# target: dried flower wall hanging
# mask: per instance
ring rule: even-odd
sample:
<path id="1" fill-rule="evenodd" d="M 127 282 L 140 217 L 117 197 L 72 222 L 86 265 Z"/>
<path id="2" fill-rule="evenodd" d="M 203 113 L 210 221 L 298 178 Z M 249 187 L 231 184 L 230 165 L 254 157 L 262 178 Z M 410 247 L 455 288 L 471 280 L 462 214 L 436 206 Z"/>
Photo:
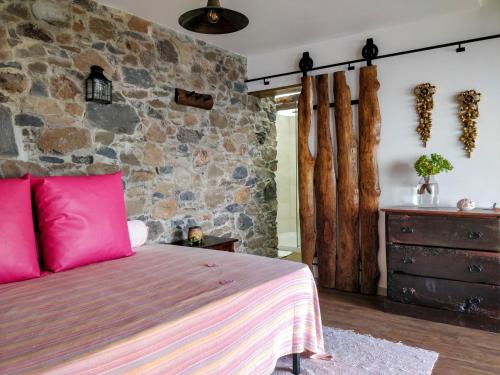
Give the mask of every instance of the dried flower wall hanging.
<path id="1" fill-rule="evenodd" d="M 434 107 L 433 95 L 435 94 L 436 90 L 435 86 L 434 86 L 429 83 L 426 83 L 415 86 L 414 93 L 416 96 L 416 110 L 418 114 L 419 118 L 419 124 L 416 130 L 419 135 L 424 147 L 426 147 L 427 143 L 430 138 L 431 134 L 432 122 L 432 111 Z"/>
<path id="2" fill-rule="evenodd" d="M 460 140 L 464 145 L 465 150 L 470 158 L 476 144 L 475 144 L 477 136 L 477 120 L 479 117 L 479 109 L 478 105 L 482 95 L 474 90 L 468 90 L 462 92 L 457 96 L 460 104 L 459 113 L 459 118 L 462 124 L 462 133 Z"/>

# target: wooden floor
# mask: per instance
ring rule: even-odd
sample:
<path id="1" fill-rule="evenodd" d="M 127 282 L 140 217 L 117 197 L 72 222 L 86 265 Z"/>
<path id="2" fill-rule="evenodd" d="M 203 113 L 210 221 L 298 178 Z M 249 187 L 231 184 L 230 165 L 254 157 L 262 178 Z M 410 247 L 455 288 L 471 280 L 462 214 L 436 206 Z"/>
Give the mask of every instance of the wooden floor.
<path id="1" fill-rule="evenodd" d="M 493 333 L 426 321 L 403 316 L 384 313 L 381 306 L 383 302 L 383 297 L 370 297 L 328 290 L 319 290 L 323 325 L 344 329 L 354 330 L 358 333 L 371 335 L 375 337 L 435 351 L 439 353 L 439 358 L 433 374 L 437 375 L 462 374 L 466 375 L 477 374 L 500 374 L 500 334 Z"/>

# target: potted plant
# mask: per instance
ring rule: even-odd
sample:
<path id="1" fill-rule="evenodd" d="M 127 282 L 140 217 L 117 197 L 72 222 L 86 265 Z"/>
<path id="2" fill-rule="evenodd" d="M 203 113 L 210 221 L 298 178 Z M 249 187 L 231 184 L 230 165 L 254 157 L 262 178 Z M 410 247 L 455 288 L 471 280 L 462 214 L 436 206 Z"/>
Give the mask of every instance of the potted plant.
<path id="1" fill-rule="evenodd" d="M 449 161 L 439 154 L 434 153 L 429 157 L 423 154 L 415 163 L 415 169 L 417 173 L 421 178 L 417 186 L 417 204 L 422 207 L 429 207 L 438 205 L 439 201 L 439 187 L 434 177 L 436 175 L 443 172 L 448 172 L 454 169 Z"/>

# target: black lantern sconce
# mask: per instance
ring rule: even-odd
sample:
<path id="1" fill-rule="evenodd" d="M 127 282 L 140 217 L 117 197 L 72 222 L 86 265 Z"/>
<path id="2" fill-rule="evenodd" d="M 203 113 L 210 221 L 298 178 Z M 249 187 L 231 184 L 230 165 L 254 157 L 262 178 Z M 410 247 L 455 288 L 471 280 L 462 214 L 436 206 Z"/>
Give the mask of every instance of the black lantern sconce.
<path id="1" fill-rule="evenodd" d="M 86 80 L 86 101 L 90 101 L 99 103 L 104 104 L 112 104 L 112 82 L 105 77 L 103 73 L 104 69 L 94 64 L 91 68 L 91 72 Z"/>

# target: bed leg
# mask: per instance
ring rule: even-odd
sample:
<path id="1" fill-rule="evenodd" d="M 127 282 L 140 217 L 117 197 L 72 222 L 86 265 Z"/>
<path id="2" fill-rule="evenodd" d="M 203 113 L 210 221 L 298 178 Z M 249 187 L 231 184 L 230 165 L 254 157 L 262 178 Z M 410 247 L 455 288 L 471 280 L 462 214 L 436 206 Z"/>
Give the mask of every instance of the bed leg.
<path id="1" fill-rule="evenodd" d="M 293 374 L 296 375 L 300 375 L 301 370 L 300 369 L 300 354 L 294 353 L 293 356 Z"/>

